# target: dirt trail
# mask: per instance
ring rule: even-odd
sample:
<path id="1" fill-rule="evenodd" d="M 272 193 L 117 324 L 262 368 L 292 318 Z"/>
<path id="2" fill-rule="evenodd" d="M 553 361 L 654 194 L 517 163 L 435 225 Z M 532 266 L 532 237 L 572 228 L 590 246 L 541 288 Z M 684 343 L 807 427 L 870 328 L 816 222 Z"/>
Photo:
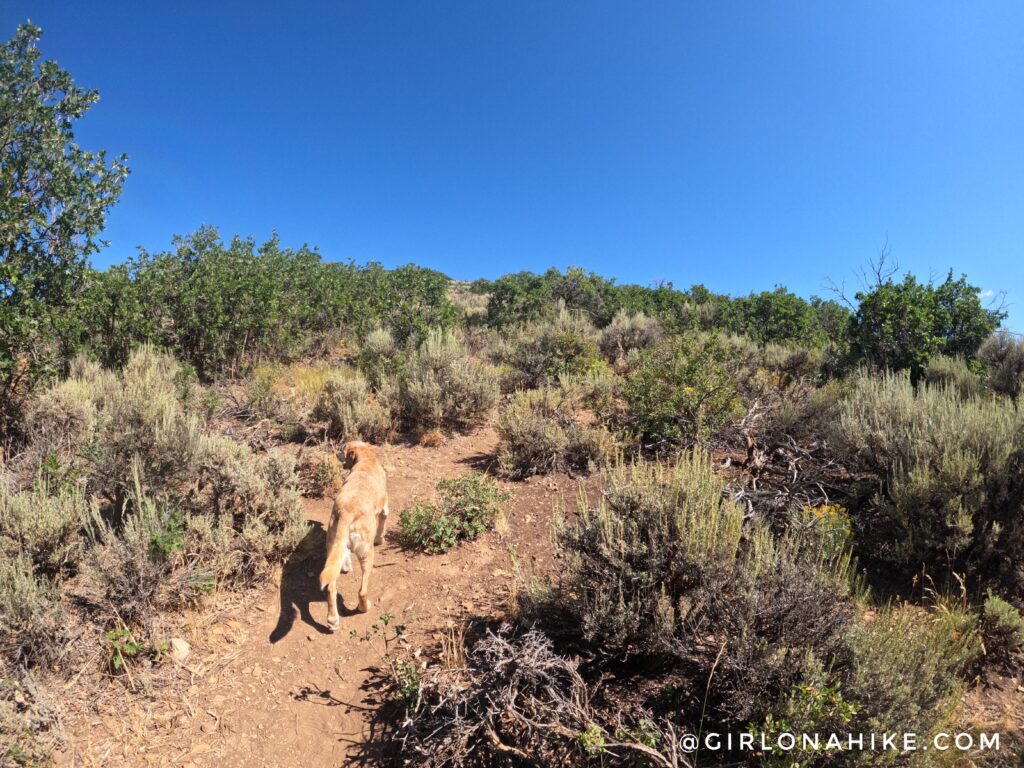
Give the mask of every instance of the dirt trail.
<path id="1" fill-rule="evenodd" d="M 194 648 L 185 665 L 181 694 L 169 697 L 156 690 L 151 700 L 122 697 L 123 712 L 88 713 L 72 719 L 68 747 L 56 763 L 65 766 L 103 765 L 289 767 L 315 768 L 353 764 L 376 765 L 371 735 L 374 694 L 367 686 L 384 653 L 381 640 L 359 640 L 386 611 L 408 627 L 412 647 L 433 647 L 446 627 L 469 615 L 493 615 L 505 604 L 509 580 L 508 546 L 542 569 L 551 556 L 547 526 L 556 503 L 574 486 L 569 480 L 538 479 L 509 485 L 516 495 L 505 511 L 508 525 L 441 556 L 405 552 L 391 538 L 378 551 L 371 584 L 372 607 L 368 614 L 354 613 L 359 567 L 339 581 L 342 629 L 333 635 L 326 628 L 326 603 L 316 580 L 323 559 L 324 527 L 330 513 L 331 499 L 307 500 L 307 516 L 313 524 L 301 545 L 284 566 L 280 582 L 248 595 L 249 602 L 216 615 L 209 624 L 198 620 L 189 639 Z M 430 499 L 437 479 L 460 475 L 488 461 L 497 440 L 489 427 L 467 436 L 454 437 L 438 448 L 387 446 L 379 449 L 388 470 L 393 526 L 400 511 L 415 501 Z"/>

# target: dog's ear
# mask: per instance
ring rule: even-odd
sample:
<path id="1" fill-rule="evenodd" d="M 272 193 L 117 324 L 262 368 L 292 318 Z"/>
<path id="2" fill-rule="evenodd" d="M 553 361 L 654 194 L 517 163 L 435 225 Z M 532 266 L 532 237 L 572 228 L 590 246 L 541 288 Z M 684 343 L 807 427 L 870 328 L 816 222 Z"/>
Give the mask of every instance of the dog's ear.
<path id="1" fill-rule="evenodd" d="M 358 446 L 350 441 L 343 446 L 343 467 L 347 470 L 351 470 L 358 460 Z"/>

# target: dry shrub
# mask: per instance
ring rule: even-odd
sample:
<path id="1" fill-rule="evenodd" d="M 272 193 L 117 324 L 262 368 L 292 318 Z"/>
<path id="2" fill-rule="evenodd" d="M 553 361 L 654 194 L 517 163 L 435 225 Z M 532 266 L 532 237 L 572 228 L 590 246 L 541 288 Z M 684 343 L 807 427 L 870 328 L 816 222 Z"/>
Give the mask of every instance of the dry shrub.
<path id="1" fill-rule="evenodd" d="M 299 488 L 304 496 L 321 497 L 332 495 L 339 491 L 342 485 L 344 477 L 344 469 L 334 450 L 326 447 L 301 450 L 297 462 L 297 469 Z"/>
<path id="2" fill-rule="evenodd" d="M 1014 657 L 1024 650 L 1024 617 L 1015 607 L 999 597 L 989 593 L 984 603 L 981 618 L 981 628 L 986 655 L 998 663 L 1008 665 Z"/>
<path id="3" fill-rule="evenodd" d="M 983 342 L 977 351 L 977 357 L 987 368 L 987 383 L 994 393 L 1016 399 L 1024 387 L 1024 338 L 1016 337 L 1007 330 L 999 330 Z"/>
<path id="4" fill-rule="evenodd" d="M 395 365 L 399 350 L 390 331 L 383 328 L 376 328 L 368 333 L 361 343 L 357 359 L 358 367 L 375 390 L 387 379 L 394 374 Z"/>
<path id="5" fill-rule="evenodd" d="M 1024 589 L 1024 411 L 1007 400 L 967 397 L 950 388 L 921 385 L 915 391 L 906 372 L 875 377 L 860 373 L 849 395 L 841 403 L 840 417 L 832 432 L 834 451 L 851 467 L 873 475 L 878 486 L 869 509 L 858 517 L 861 546 L 873 555 L 913 571 L 920 566 L 964 574 L 981 583 L 1001 583 L 1016 595 Z"/>
<path id="6" fill-rule="evenodd" d="M 28 411 L 26 429 L 30 437 L 32 446 L 42 455 L 52 452 L 62 456 L 71 456 L 91 438 L 96 427 L 97 409 L 96 401 L 99 392 L 107 389 L 106 383 L 98 385 L 98 380 L 106 379 L 106 374 L 88 378 L 70 378 L 40 393 L 32 402 Z"/>
<path id="7" fill-rule="evenodd" d="M 660 325 L 656 319 L 649 317 L 642 312 L 631 314 L 621 308 L 614 316 L 609 324 L 601 331 L 600 342 L 600 349 L 605 358 L 611 361 L 623 359 L 631 352 L 652 347 L 660 343 L 664 335 Z"/>
<path id="8" fill-rule="evenodd" d="M 498 402 L 498 372 L 489 364 L 470 358 L 464 344 L 454 336 L 442 330 L 433 329 L 410 357 L 399 381 L 397 396 L 401 412 L 401 420 L 406 428 L 418 431 L 440 430 L 464 431 L 482 422 Z"/>
<path id="9" fill-rule="evenodd" d="M 16 665 L 34 665 L 48 662 L 57 656 L 65 640 L 64 617 L 58 586 L 47 578 L 36 573 L 31 560 L 26 554 L 16 554 L 0 558 L 0 656 Z"/>
<path id="10" fill-rule="evenodd" d="M 589 765 L 599 757 L 601 765 L 653 765 L 677 768 L 690 765 L 678 742 L 677 733 L 670 722 L 658 722 L 641 709 L 611 723 L 593 702 L 594 694 L 581 674 L 579 661 L 556 654 L 551 641 L 537 630 L 517 635 L 504 631 L 488 634 L 466 652 L 464 665 L 438 668 L 421 683 L 419 695 L 401 723 L 398 735 L 404 754 L 426 768 L 455 768 L 467 765 Z"/>
<path id="11" fill-rule="evenodd" d="M 6 671 L 0 666 L 0 764 L 7 766 L 47 766 L 53 750 L 63 746 L 65 739 L 58 708 L 41 689 L 28 671 L 22 668 Z"/>
<path id="12" fill-rule="evenodd" d="M 431 448 L 441 446 L 444 442 L 444 433 L 437 429 L 421 431 L 417 439 L 417 444 L 421 446 Z"/>
<path id="13" fill-rule="evenodd" d="M 297 485 L 294 457 L 274 449 L 263 455 L 254 455 L 249 448 L 219 436 L 209 436 L 204 439 L 198 462 L 198 481 L 192 494 L 182 502 L 189 515 L 187 523 L 190 531 L 211 533 L 208 542 L 193 536 L 200 562 L 221 579 L 234 584 L 252 583 L 268 576 L 273 565 L 283 561 L 301 540 L 306 531 L 301 498 Z"/>
<path id="14" fill-rule="evenodd" d="M 28 555 L 39 571 L 52 575 L 74 567 L 81 552 L 80 531 L 90 516 L 89 505 L 80 489 L 74 486 L 51 489 L 45 481 L 40 481 L 32 489 L 17 493 L 0 481 L 0 553 L 12 558 L 19 552 Z"/>
<path id="15" fill-rule="evenodd" d="M 982 391 L 982 379 L 970 369 L 962 357 L 950 357 L 942 355 L 933 355 L 928 361 L 923 372 L 923 381 L 933 387 L 945 387 L 950 388 L 956 392 L 963 398 L 968 399 L 980 395 Z"/>
<path id="16" fill-rule="evenodd" d="M 872 733 L 893 732 L 916 733 L 920 743 L 928 743 L 936 732 L 953 725 L 951 720 L 964 688 L 963 673 L 981 651 L 975 617 L 958 606 L 940 602 L 933 611 L 907 606 L 881 608 L 868 620 L 857 621 L 846 634 L 852 658 L 843 683 L 845 695 L 852 701 L 864 703 L 851 724 L 851 732 Z"/>
<path id="17" fill-rule="evenodd" d="M 392 426 L 390 412 L 372 396 L 367 379 L 359 372 L 353 369 L 338 369 L 328 376 L 313 411 L 313 419 L 328 422 L 330 435 L 344 440 L 359 439 L 377 443 L 385 441 L 389 436 Z"/>
<path id="18" fill-rule="evenodd" d="M 136 484 L 130 495 L 130 509 L 117 525 L 96 512 L 89 530 L 91 542 L 85 560 L 85 569 L 91 584 L 98 588 L 97 603 L 106 607 L 112 619 L 135 626 L 152 619 L 155 611 L 182 605 L 199 595 L 190 585 L 188 569 L 180 570 L 184 540 L 184 525 L 180 512 L 147 496 L 137 473 Z M 203 583 L 204 578 L 201 574 L 195 579 L 196 585 Z"/>
<path id="19" fill-rule="evenodd" d="M 553 317 L 537 321 L 522 328 L 502 361 L 515 372 L 517 385 L 521 387 L 535 387 L 554 384 L 562 375 L 579 375 L 601 367 L 604 363 L 601 359 L 598 346 L 599 334 L 588 317 L 584 313 L 568 311 L 562 304 Z"/>
<path id="20" fill-rule="evenodd" d="M 202 419 L 185 406 L 194 396 L 187 372 L 175 360 L 148 347 L 142 347 L 133 353 L 122 371 L 115 375 L 81 359 L 72 366 L 71 378 L 42 393 L 33 408 L 34 436 L 29 449 L 39 458 L 52 454 L 70 467 L 82 472 L 87 482 L 86 490 L 120 506 L 131 485 L 130 467 L 136 458 L 141 462 L 148 481 L 156 492 L 170 494 L 190 479 L 201 432 Z"/>
<path id="21" fill-rule="evenodd" d="M 175 590 L 188 599 L 195 583 L 207 588 L 213 581 L 248 582 L 267 576 L 272 565 L 283 560 L 305 533 L 293 459 L 274 451 L 261 455 L 224 437 L 203 434 L 194 391 L 194 375 L 171 358 L 144 347 L 134 353 L 118 376 L 82 361 L 73 366 L 73 378 L 44 394 L 43 402 L 69 402 L 64 393 L 79 392 L 92 415 L 87 431 L 61 436 L 59 424 L 76 423 L 52 417 L 59 409 L 42 409 L 59 440 L 46 446 L 68 444 L 61 457 L 79 471 L 88 493 L 110 501 L 102 516 L 92 515 L 93 552 L 89 553 L 89 576 L 112 609 L 136 619 L 149 609 L 171 603 Z M 64 538 L 76 524 L 70 521 L 85 503 L 73 487 L 35 505 L 51 521 L 34 533 L 44 541 L 74 543 L 74 537 Z M 182 543 L 158 558 L 149 547 L 153 539 L 165 540 Z M 66 555 L 41 545 L 38 556 L 52 563 Z"/>
<path id="22" fill-rule="evenodd" d="M 584 423 L 567 387 L 523 391 L 515 394 L 511 403 L 501 411 L 498 421 L 499 443 L 496 455 L 500 472 L 507 477 L 519 478 L 552 472 L 591 472 L 613 451 L 614 440 L 606 428 Z"/>
<path id="23" fill-rule="evenodd" d="M 584 637 L 598 644 L 602 653 L 658 654 L 703 669 L 704 679 L 721 653 L 712 691 L 723 716 L 741 722 L 763 711 L 799 678 L 807 652 L 824 661 L 832 657 L 853 609 L 848 585 L 850 557 L 841 550 L 828 557 L 820 551 L 820 539 L 787 532 L 778 538 L 759 522 L 744 523 L 744 511 L 725 496 L 722 482 L 712 473 L 707 456 L 697 450 L 672 466 L 641 463 L 618 466 L 608 473 L 608 485 L 597 508 L 591 510 L 581 498 L 578 522 L 561 526 L 556 536 L 567 559 L 566 594 L 573 595 L 566 608 L 575 615 Z"/>

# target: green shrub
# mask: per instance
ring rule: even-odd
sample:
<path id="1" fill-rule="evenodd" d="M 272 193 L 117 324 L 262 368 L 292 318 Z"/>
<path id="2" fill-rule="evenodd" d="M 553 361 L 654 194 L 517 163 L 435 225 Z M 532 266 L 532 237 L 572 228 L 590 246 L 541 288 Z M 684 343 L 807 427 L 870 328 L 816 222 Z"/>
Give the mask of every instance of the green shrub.
<path id="1" fill-rule="evenodd" d="M 1024 649 L 1024 616 L 1012 605 L 990 592 L 983 606 L 981 628 L 986 653 L 995 660 L 1002 663 L 1007 663 L 1013 655 Z"/>
<path id="2" fill-rule="evenodd" d="M 442 480 L 437 485 L 437 501 L 431 504 L 423 503 L 402 511 L 399 518 L 399 537 L 404 546 L 434 554 L 445 553 L 461 540 L 473 540 L 492 526 L 508 496 L 496 483 L 480 473 L 470 473 L 460 477 Z"/>
<path id="3" fill-rule="evenodd" d="M 980 395 L 982 391 L 982 382 L 979 376 L 971 370 L 963 358 L 953 358 L 940 355 L 933 355 L 928 361 L 923 370 L 923 381 L 934 387 L 947 387 L 958 393 L 961 397 L 966 399 Z"/>
<path id="4" fill-rule="evenodd" d="M 449 333 L 434 328 L 411 357 L 399 380 L 397 396 L 401 411 L 401 420 L 406 428 L 422 432 L 437 429 L 463 431 L 481 422 L 496 405 L 499 393 L 497 371 L 490 365 L 470 358 L 463 343 Z"/>
<path id="5" fill-rule="evenodd" d="M 17 493 L 0 483 L 0 552 L 11 558 L 19 552 L 28 556 L 39 571 L 49 574 L 57 574 L 65 569 L 74 567 L 80 554 L 80 533 L 89 516 L 89 506 L 80 489 L 73 486 L 52 491 L 44 480 L 29 490 Z"/>
<path id="6" fill-rule="evenodd" d="M 552 472 L 590 472 L 611 453 L 614 443 L 612 436 L 605 428 L 584 423 L 565 387 L 554 389 L 525 390 L 515 394 L 511 403 L 500 412 L 497 426 L 499 438 L 497 459 L 500 472 L 507 477 L 518 478 Z"/>
<path id="7" fill-rule="evenodd" d="M 740 399 L 732 378 L 726 366 L 728 355 L 726 349 L 713 337 L 702 342 L 690 336 L 673 338 L 670 343 L 639 353 L 622 385 L 622 396 L 628 407 L 628 412 L 620 424 L 627 432 L 646 444 L 665 444 L 682 445 L 708 442 L 714 434 L 738 414 Z"/>
<path id="8" fill-rule="evenodd" d="M 869 290 L 855 294 L 859 305 L 850 323 L 850 333 L 854 355 L 877 370 L 910 370 L 912 380 L 916 383 L 928 359 L 935 354 L 972 358 L 979 346 L 998 326 L 1006 313 L 984 309 L 979 297 L 980 289 L 967 283 L 965 275 L 954 281 L 951 270 L 943 284 L 920 283 L 909 272 L 901 282 L 880 281 Z"/>
<path id="9" fill-rule="evenodd" d="M 65 640 L 64 616 L 58 587 L 48 579 L 36 574 L 31 560 L 27 555 L 15 553 L 0 558 L 0 651 L 0 655 L 14 664 L 32 665 L 47 662 L 56 657 Z"/>
<path id="10" fill-rule="evenodd" d="M 366 378 L 360 372 L 350 369 L 342 369 L 329 374 L 312 413 L 314 419 L 329 422 L 329 433 L 342 440 L 360 439 L 377 443 L 385 441 L 391 432 L 391 414 L 372 395 Z"/>
<path id="11" fill-rule="evenodd" d="M 1024 387 L 1024 338 L 1016 337 L 1006 330 L 1000 330 L 988 337 L 978 349 L 977 357 L 987 368 L 987 383 L 994 393 L 1016 399 Z"/>
<path id="12" fill-rule="evenodd" d="M 869 509 L 858 516 L 859 545 L 873 555 L 911 570 L 944 568 L 982 582 L 995 580 L 1016 593 L 1024 588 L 1022 565 L 1024 477 L 1020 464 L 1024 443 L 1024 412 L 1008 401 L 961 397 L 957 391 L 924 385 L 915 390 L 908 374 L 859 375 L 840 407 L 840 416 L 832 431 L 832 444 L 839 457 L 853 469 L 873 474 L 878 486 Z"/>
<path id="13" fill-rule="evenodd" d="M 584 374 L 601 366 L 598 343 L 599 335 L 590 320 L 580 312 L 571 312 L 562 305 L 556 314 L 549 319 L 536 321 L 522 328 L 504 361 L 518 373 L 520 386 L 533 387 L 552 384 L 564 375 L 577 375 Z"/>

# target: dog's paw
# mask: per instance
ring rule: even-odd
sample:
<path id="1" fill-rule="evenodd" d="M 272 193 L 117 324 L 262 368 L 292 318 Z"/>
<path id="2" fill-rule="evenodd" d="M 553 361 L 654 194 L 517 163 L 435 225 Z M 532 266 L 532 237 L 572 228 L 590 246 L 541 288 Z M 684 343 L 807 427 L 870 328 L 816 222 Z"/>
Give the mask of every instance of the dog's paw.
<path id="1" fill-rule="evenodd" d="M 327 622 L 327 627 L 330 632 L 336 632 L 340 627 L 340 617 L 328 617 Z"/>
<path id="2" fill-rule="evenodd" d="M 368 612 L 373 602 L 366 598 L 360 598 L 358 604 L 358 611 L 362 613 Z"/>

